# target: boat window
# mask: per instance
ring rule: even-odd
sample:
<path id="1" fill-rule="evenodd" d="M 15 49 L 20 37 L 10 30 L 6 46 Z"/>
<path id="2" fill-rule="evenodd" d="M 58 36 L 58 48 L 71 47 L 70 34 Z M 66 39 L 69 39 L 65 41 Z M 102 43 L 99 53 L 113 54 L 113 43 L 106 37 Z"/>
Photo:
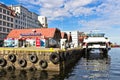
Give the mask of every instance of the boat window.
<path id="1" fill-rule="evenodd" d="M 89 37 L 104 37 L 105 34 L 103 33 L 91 33 L 86 35 Z"/>

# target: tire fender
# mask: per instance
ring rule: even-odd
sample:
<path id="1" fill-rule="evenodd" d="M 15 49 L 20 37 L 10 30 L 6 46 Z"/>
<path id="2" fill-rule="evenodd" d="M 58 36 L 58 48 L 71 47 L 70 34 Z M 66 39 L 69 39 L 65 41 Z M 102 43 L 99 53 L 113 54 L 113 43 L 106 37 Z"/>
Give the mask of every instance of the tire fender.
<path id="1" fill-rule="evenodd" d="M 39 65 L 42 66 L 40 67 L 44 69 L 48 67 L 48 64 L 46 60 L 40 60 Z"/>
<path id="2" fill-rule="evenodd" d="M 18 63 L 21 67 L 26 67 L 27 65 L 27 61 L 24 59 L 20 59 L 19 58 Z"/>
<path id="3" fill-rule="evenodd" d="M 36 63 L 38 60 L 38 58 L 36 54 L 31 54 L 29 57 L 29 58 L 32 63 Z"/>
<path id="4" fill-rule="evenodd" d="M 0 58 L 0 66 L 5 67 L 7 65 L 7 61 L 3 58 Z"/>
<path id="5" fill-rule="evenodd" d="M 12 62 L 15 62 L 16 61 L 16 57 L 15 54 L 9 54 L 8 56 L 8 60 Z"/>
<path id="6" fill-rule="evenodd" d="M 50 56 L 50 60 L 53 62 L 51 63 L 58 64 L 60 60 L 60 58 L 59 54 L 55 53 L 52 53 Z"/>

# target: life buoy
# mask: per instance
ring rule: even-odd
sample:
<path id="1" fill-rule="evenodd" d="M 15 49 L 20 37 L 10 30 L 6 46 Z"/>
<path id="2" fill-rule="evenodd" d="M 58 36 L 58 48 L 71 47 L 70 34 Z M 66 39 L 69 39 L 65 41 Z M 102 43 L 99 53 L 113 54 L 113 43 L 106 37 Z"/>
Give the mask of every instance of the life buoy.
<path id="1" fill-rule="evenodd" d="M 39 65 L 42 66 L 40 67 L 44 69 L 48 67 L 48 64 L 46 60 L 40 60 Z"/>
<path id="2" fill-rule="evenodd" d="M 0 66 L 5 67 L 7 65 L 7 61 L 3 58 L 0 58 Z"/>
<path id="3" fill-rule="evenodd" d="M 35 63 L 39 60 L 38 59 L 37 55 L 33 54 L 31 54 L 29 58 L 32 63 Z"/>
<path id="4" fill-rule="evenodd" d="M 13 65 L 11 65 L 7 67 L 7 69 L 9 72 L 14 71 L 15 71 L 15 66 Z"/>
<path id="5" fill-rule="evenodd" d="M 9 54 L 8 56 L 8 60 L 12 62 L 15 62 L 16 61 L 16 57 L 15 54 Z"/>
<path id="6" fill-rule="evenodd" d="M 20 59 L 19 58 L 18 63 L 21 67 L 26 67 L 27 65 L 27 61 L 24 59 Z"/>
<path id="7" fill-rule="evenodd" d="M 55 53 L 53 53 L 50 55 L 50 59 L 54 64 L 58 64 L 60 60 L 60 58 L 59 54 Z"/>

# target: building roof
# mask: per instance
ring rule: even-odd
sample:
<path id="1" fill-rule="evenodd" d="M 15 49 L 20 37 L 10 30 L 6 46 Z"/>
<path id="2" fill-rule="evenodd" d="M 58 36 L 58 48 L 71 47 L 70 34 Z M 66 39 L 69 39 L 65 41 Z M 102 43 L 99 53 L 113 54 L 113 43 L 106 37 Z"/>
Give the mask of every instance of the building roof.
<path id="1" fill-rule="evenodd" d="M 17 39 L 21 37 L 30 37 L 31 38 L 40 37 L 40 35 L 38 35 L 36 34 L 41 34 L 41 36 L 45 36 L 43 37 L 49 38 L 53 38 L 56 30 L 60 30 L 56 28 L 36 28 L 38 29 L 34 28 L 36 29 L 15 29 L 10 32 L 7 37 L 8 38 L 13 38 Z M 36 36 L 32 36 L 30 35 L 34 34 L 35 32 Z M 27 36 L 28 35 L 30 36 Z"/>
<path id="2" fill-rule="evenodd" d="M 72 38 L 71 34 L 67 34 L 66 32 L 61 32 L 61 37 L 62 39 L 65 38 L 69 41 L 67 42 L 72 42 Z"/>
<path id="3" fill-rule="evenodd" d="M 5 8 L 8 9 L 9 9 L 7 6 L 1 3 L 0 2 L 0 6 Z"/>
<path id="4" fill-rule="evenodd" d="M 65 35 L 65 32 L 61 32 L 61 38 L 63 39 Z"/>
<path id="5" fill-rule="evenodd" d="M 64 38 L 68 39 L 68 36 L 66 32 L 61 32 L 61 38 L 63 39 Z"/>
<path id="6" fill-rule="evenodd" d="M 71 34 L 68 34 L 68 41 L 71 42 L 72 42 L 72 38 Z"/>
<path id="7" fill-rule="evenodd" d="M 8 10 L 10 10 L 10 14 L 14 17 L 15 17 L 15 11 L 13 10 L 9 7 L 4 4 L 0 3 L 0 6 L 7 9 Z"/>

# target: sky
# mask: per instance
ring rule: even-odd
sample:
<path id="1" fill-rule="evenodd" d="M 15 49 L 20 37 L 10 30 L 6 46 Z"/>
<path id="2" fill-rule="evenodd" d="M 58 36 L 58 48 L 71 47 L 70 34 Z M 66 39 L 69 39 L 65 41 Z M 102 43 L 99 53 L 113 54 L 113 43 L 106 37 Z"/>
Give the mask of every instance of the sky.
<path id="1" fill-rule="evenodd" d="M 48 20 L 48 26 L 49 28 L 54 27 L 52 28 L 57 28 L 63 31 L 74 31 L 87 32 L 87 33 L 94 30 L 99 30 L 97 31 L 102 32 L 106 34 L 106 38 L 107 36 L 113 44 L 114 43 L 120 44 L 120 0 L 0 0 L 1 3 L 8 5 L 21 5 L 27 8 L 31 11 L 36 13 L 41 16 L 46 16 Z"/>

